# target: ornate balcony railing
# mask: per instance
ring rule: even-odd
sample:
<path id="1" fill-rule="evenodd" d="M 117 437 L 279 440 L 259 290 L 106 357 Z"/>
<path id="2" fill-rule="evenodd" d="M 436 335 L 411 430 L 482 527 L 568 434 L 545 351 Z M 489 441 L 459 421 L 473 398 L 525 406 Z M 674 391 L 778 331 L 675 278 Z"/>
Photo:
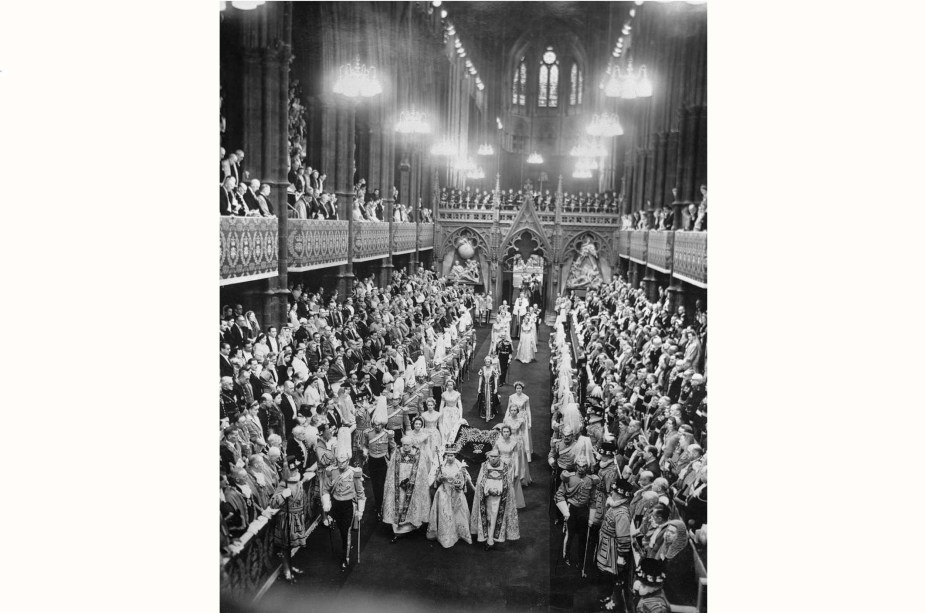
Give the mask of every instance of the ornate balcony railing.
<path id="1" fill-rule="evenodd" d="M 365 261 L 389 256 L 389 222 L 355 222 L 353 226 L 354 235 L 352 248 L 354 261 Z"/>
<path id="2" fill-rule="evenodd" d="M 648 233 L 647 252 L 646 262 L 652 268 L 661 272 L 666 273 L 671 272 L 673 256 L 672 249 L 675 232 L 665 232 L 653 231 Z"/>
<path id="3" fill-rule="evenodd" d="M 563 225 L 575 225 L 598 226 L 606 225 L 611 226 L 620 226 L 620 216 L 612 213 L 595 213 L 591 212 L 575 213 L 563 211 L 561 218 Z"/>
<path id="4" fill-rule="evenodd" d="M 630 259 L 642 264 L 646 264 L 647 258 L 646 247 L 647 231 L 632 231 L 630 238 L 630 251 L 629 253 Z"/>
<path id="5" fill-rule="evenodd" d="M 707 287 L 707 232 L 671 231 L 622 231 L 617 232 L 618 240 L 617 251 L 618 255 L 664 273 L 671 273 L 674 277 L 702 287 Z"/>
<path id="6" fill-rule="evenodd" d="M 273 277 L 277 275 L 279 258 L 278 247 L 278 220 L 274 217 L 224 217 L 220 217 L 220 285 Z"/>
<path id="7" fill-rule="evenodd" d="M 698 285 L 707 286 L 707 232 L 675 232 L 674 255 L 674 276 Z"/>
<path id="8" fill-rule="evenodd" d="M 618 252 L 620 256 L 630 257 L 630 239 L 632 232 L 628 230 L 622 230 L 618 232 Z"/>
<path id="9" fill-rule="evenodd" d="M 397 222 L 393 223 L 392 250 L 393 254 L 400 254 L 409 253 L 416 250 L 416 224 L 407 222 Z"/>
<path id="10" fill-rule="evenodd" d="M 429 249 L 433 249 L 434 245 L 434 224 L 419 224 L 419 250 Z"/>
<path id="11" fill-rule="evenodd" d="M 492 210 L 439 209 L 439 215 L 440 221 L 460 221 L 481 223 L 492 223 L 494 220 L 494 214 Z"/>
<path id="12" fill-rule="evenodd" d="M 289 270 L 299 272 L 313 269 L 346 264 L 348 260 L 348 221 L 338 221 L 289 219 L 288 224 L 287 249 Z"/>

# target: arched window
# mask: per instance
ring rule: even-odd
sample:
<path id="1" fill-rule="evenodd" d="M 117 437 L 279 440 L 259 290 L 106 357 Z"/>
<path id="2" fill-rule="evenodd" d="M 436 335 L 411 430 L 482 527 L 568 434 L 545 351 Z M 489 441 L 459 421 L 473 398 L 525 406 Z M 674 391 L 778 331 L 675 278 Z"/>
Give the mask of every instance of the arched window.
<path id="1" fill-rule="evenodd" d="M 548 46 L 542 56 L 539 77 L 538 102 L 538 107 L 556 108 L 558 105 L 558 62 L 557 57 L 552 47 Z"/>
<path id="2" fill-rule="evenodd" d="M 525 58 L 521 57 L 519 64 L 515 69 L 513 77 L 512 96 L 512 105 L 526 106 L 526 81 L 527 75 Z"/>
<path id="3" fill-rule="evenodd" d="M 581 69 L 579 71 L 577 64 L 573 63 L 571 68 L 570 81 L 570 97 L 569 104 L 573 106 L 582 105 L 582 100 L 583 81 Z"/>

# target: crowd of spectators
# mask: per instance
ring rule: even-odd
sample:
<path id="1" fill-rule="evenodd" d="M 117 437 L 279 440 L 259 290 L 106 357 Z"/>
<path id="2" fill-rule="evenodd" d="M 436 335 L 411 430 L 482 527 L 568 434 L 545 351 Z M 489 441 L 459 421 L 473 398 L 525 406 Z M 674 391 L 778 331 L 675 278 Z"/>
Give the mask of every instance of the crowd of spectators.
<path id="1" fill-rule="evenodd" d="M 601 602 L 609 610 L 629 601 L 634 559 L 655 558 L 665 573 L 665 595 L 672 604 L 690 604 L 696 599 L 697 585 L 693 555 L 706 556 L 707 530 L 707 419 L 706 354 L 707 316 L 699 301 L 691 314 L 682 305 L 672 312 L 668 295 L 662 292 L 654 303 L 647 300 L 644 293 L 617 279 L 580 297 L 572 293 L 557 300 L 555 331 L 551 338 L 553 385 L 553 436 L 549 461 L 554 471 L 553 488 L 560 488 L 559 508 L 550 507 L 557 521 L 567 520 L 563 555 L 572 566 L 594 569 L 597 561 L 582 556 L 587 534 L 594 552 L 598 541 L 617 538 L 617 562 L 597 559 L 602 583 Z M 613 507 L 619 507 L 609 520 L 602 522 Z"/>
<path id="2" fill-rule="evenodd" d="M 223 146 L 220 150 L 220 216 L 271 217 L 275 216 L 270 198 L 271 188 L 267 183 L 262 183 L 258 178 L 250 179 L 250 174 L 243 166 L 245 155 L 241 149 L 227 154 Z"/>
<path id="3" fill-rule="evenodd" d="M 700 203 L 692 203 L 683 209 L 680 220 L 676 220 L 676 213 L 668 203 L 655 211 L 638 211 L 621 215 L 621 230 L 662 230 L 707 231 L 707 186 L 701 186 L 702 199 Z M 563 192 L 563 213 L 606 213 L 617 214 L 622 208 L 622 197 L 612 191 L 602 193 L 580 192 L 576 194 Z M 494 210 L 494 193 L 486 190 L 472 189 L 468 186 L 463 190 L 442 188 L 439 199 L 439 206 L 443 209 L 478 210 Z M 501 190 L 499 200 L 500 210 L 517 210 L 529 196 L 540 211 L 555 211 L 558 196 L 548 190 L 542 192 L 534 190 Z"/>
<path id="4" fill-rule="evenodd" d="M 360 467 L 363 458 L 361 434 L 368 429 L 375 400 L 385 396 L 389 407 L 389 429 L 397 432 L 397 442 L 430 397 L 439 397 L 447 380 L 459 383 L 474 349 L 474 332 L 456 333 L 463 310 L 459 305 L 474 306 L 473 288 L 447 284 L 425 269 L 411 275 L 398 270 L 385 288 L 374 287 L 372 277 L 357 281 L 349 296 L 339 296 L 336 292 L 308 291 L 298 284 L 292 288 L 288 320 L 280 327 L 261 327 L 253 311 L 245 311 L 242 305 L 223 306 L 220 321 L 220 448 L 222 555 L 233 554 L 292 497 L 280 493 L 296 482 L 303 493 L 318 490 L 316 476 L 332 463 L 333 433 L 351 425 L 355 461 Z M 274 536 L 278 546 L 299 542 L 298 529 Z"/>

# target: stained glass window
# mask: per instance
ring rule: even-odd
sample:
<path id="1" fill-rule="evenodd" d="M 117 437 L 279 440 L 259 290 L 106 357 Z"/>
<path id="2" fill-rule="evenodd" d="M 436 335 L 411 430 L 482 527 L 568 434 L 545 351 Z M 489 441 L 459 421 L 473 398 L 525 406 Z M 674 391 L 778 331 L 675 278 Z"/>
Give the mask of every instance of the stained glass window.
<path id="1" fill-rule="evenodd" d="M 518 66 L 515 70 L 513 78 L 512 91 L 512 104 L 523 106 L 526 104 L 526 63 L 524 58 L 522 57 Z"/>
<path id="2" fill-rule="evenodd" d="M 558 104 L 558 63 L 556 55 L 551 46 L 547 48 L 543 55 L 539 73 L 538 100 L 538 107 L 556 108 Z"/>
<path id="3" fill-rule="evenodd" d="M 582 72 L 578 68 L 577 64 L 573 63 L 571 68 L 570 79 L 570 96 L 569 103 L 571 106 L 582 105 Z"/>

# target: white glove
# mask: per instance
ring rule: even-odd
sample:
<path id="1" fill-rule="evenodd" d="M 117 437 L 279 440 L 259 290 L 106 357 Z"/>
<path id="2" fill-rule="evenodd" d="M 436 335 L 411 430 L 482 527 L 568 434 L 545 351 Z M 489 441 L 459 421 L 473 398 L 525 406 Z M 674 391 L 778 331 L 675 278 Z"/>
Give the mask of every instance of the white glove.
<path id="1" fill-rule="evenodd" d="M 360 516 L 362 516 L 364 512 L 366 501 L 366 499 L 359 499 L 357 503 L 358 513 L 359 511 Z"/>
<path id="2" fill-rule="evenodd" d="M 323 512 L 327 513 L 331 511 L 332 507 L 331 499 L 329 494 L 326 493 L 321 495 L 322 501 Z"/>
<path id="3" fill-rule="evenodd" d="M 568 505 L 565 501 L 561 501 L 556 503 L 556 507 L 560 510 L 563 516 L 564 520 L 568 520 L 570 516 Z"/>
<path id="4" fill-rule="evenodd" d="M 281 494 L 284 499 L 289 498 L 292 494 L 291 490 L 287 488 L 285 488 L 282 492 Z"/>

